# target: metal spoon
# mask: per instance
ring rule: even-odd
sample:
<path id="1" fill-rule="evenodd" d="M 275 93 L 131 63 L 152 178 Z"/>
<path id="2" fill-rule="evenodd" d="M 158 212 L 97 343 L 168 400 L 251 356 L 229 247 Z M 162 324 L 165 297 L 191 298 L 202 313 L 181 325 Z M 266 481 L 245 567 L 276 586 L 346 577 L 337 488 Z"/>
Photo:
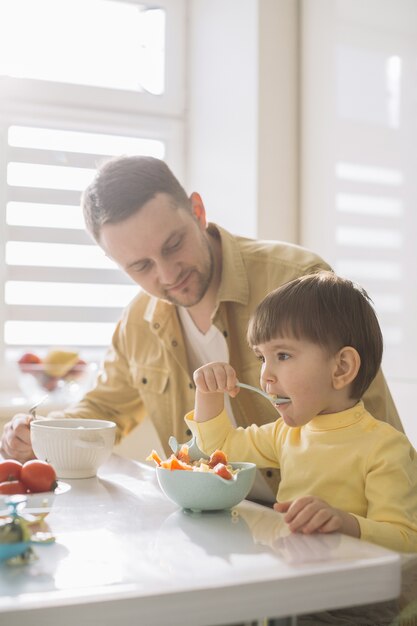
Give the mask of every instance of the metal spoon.
<path id="1" fill-rule="evenodd" d="M 289 398 L 283 397 L 279 397 L 275 395 L 266 393 L 266 392 L 258 388 L 241 382 L 236 382 L 237 386 L 243 388 L 253 391 L 263 396 L 271 402 L 276 405 L 287 403 L 291 401 Z"/>
<path id="2" fill-rule="evenodd" d="M 47 399 L 49 394 L 47 394 L 41 398 L 34 404 L 29 408 L 28 413 L 34 418 L 36 418 L 36 409 Z"/>

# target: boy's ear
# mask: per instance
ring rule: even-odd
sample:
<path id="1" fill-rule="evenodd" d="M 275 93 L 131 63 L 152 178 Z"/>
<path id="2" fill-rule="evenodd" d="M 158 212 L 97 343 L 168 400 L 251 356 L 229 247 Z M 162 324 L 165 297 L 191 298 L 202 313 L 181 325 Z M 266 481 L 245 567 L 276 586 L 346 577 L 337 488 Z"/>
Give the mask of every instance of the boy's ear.
<path id="1" fill-rule="evenodd" d="M 199 193 L 193 192 L 190 197 L 191 207 L 192 212 L 193 216 L 199 223 L 201 227 L 205 228 L 207 224 L 206 218 L 206 214 L 204 204 L 202 199 Z"/>
<path id="2" fill-rule="evenodd" d="M 333 373 L 333 387 L 338 390 L 342 389 L 351 383 L 357 376 L 361 363 L 360 356 L 356 349 L 350 346 L 345 346 L 338 351 L 335 357 L 335 365 Z"/>

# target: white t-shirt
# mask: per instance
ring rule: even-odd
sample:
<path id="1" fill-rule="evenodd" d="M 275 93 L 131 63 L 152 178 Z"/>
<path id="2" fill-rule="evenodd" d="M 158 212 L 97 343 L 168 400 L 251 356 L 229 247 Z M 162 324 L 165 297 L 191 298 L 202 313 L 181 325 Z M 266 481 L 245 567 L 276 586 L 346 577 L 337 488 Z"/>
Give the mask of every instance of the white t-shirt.
<path id="1" fill-rule="evenodd" d="M 212 324 L 206 333 L 202 333 L 195 324 L 186 308 L 182 307 L 178 307 L 178 311 L 181 323 L 183 328 L 186 348 L 189 362 L 192 372 L 193 372 L 204 364 L 216 361 L 229 363 L 229 353 L 227 343 L 225 338 L 218 328 Z M 276 497 L 258 469 L 253 488 L 249 495 L 254 499 L 269 502 L 274 502 Z M 224 394 L 225 408 L 231 423 L 236 427 L 236 421 L 234 417 L 229 394 Z"/>

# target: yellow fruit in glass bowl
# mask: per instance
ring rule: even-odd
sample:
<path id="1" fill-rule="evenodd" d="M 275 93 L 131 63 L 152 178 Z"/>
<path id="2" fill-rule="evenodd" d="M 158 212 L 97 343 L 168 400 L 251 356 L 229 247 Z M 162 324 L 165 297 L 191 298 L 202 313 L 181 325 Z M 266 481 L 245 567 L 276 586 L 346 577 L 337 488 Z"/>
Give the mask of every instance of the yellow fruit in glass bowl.
<path id="1" fill-rule="evenodd" d="M 79 356 L 78 352 L 74 352 L 59 350 L 51 350 L 43 360 L 44 370 L 47 375 L 58 378 L 64 376 L 76 365 L 79 360 Z"/>
<path id="2" fill-rule="evenodd" d="M 19 358 L 18 365 L 19 369 L 18 382 L 21 390 L 30 402 L 36 402 L 48 394 L 49 399 L 65 403 L 77 402 L 93 385 L 97 368 L 96 364 L 92 363 L 88 364 L 80 358 L 78 352 L 55 349 L 49 351 L 47 355 L 42 359 L 34 353 L 26 353 Z"/>

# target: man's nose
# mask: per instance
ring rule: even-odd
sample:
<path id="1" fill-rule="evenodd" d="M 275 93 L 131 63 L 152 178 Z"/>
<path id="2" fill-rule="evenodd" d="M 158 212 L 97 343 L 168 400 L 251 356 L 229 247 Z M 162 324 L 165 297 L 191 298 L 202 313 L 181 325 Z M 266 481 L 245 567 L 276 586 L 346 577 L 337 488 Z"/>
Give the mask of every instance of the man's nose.
<path id="1" fill-rule="evenodd" d="M 158 279 L 161 285 L 167 287 L 171 286 L 175 284 L 177 280 L 179 272 L 177 267 L 172 261 L 168 262 L 168 261 L 163 260 L 158 262 L 157 267 L 157 271 Z"/>

